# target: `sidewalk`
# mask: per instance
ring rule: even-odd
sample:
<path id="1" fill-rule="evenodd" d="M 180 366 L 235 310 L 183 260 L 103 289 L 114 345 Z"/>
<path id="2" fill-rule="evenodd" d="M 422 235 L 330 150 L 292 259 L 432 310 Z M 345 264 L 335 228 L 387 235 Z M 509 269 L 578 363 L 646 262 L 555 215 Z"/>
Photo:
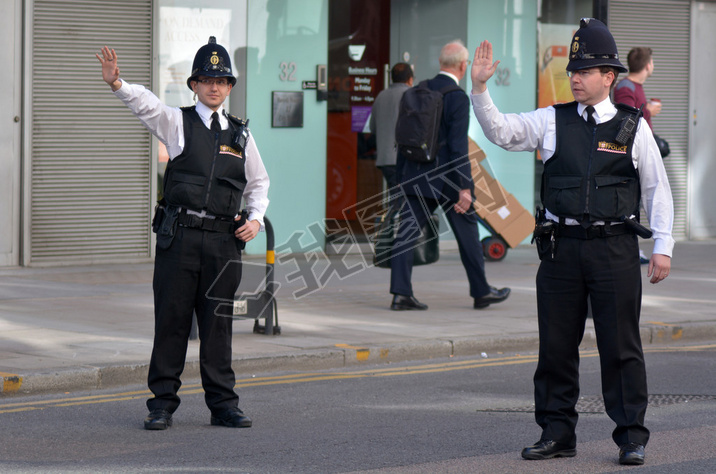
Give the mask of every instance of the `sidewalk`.
<path id="1" fill-rule="evenodd" d="M 492 286 L 513 288 L 508 301 L 482 310 L 473 310 L 465 275 L 456 250 L 443 248 L 439 263 L 414 269 L 414 294 L 431 308 L 427 311 L 390 312 L 389 270 L 366 266 L 359 255 L 334 256 L 312 268 L 276 261 L 279 336 L 252 334 L 253 321 L 234 321 L 234 366 L 239 377 L 270 371 L 306 371 L 357 365 L 481 354 L 489 357 L 500 351 L 535 351 L 538 345 L 534 280 L 539 261 L 532 245 L 511 249 L 502 262 L 487 262 L 486 271 Z M 152 263 L 45 268 L 0 268 L 0 395 L 83 390 L 145 382 L 153 335 Z M 649 283 L 643 266 L 644 284 L 642 336 L 645 346 L 716 338 L 716 240 L 677 243 L 670 278 L 655 286 Z M 299 275 L 321 275 L 321 265 L 328 267 L 337 262 L 352 270 L 342 280 L 335 273 L 315 292 L 301 297 L 309 286 Z M 261 283 L 264 273 L 263 256 L 245 258 L 248 287 Z M 190 341 L 184 379 L 198 378 L 198 341 Z M 596 344 L 590 319 L 583 344 L 589 346 Z M 648 255 L 652 245 L 641 242 Z"/>

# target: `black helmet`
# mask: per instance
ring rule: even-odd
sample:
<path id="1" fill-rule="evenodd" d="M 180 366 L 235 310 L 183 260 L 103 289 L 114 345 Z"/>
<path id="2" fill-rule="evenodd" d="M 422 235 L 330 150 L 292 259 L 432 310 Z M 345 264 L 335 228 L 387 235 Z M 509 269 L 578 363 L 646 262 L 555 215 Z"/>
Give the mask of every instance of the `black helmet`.
<path id="1" fill-rule="evenodd" d="M 580 28 L 573 37 L 570 49 L 569 61 L 566 70 L 571 71 L 601 66 L 610 66 L 616 68 L 620 73 L 629 71 L 619 62 L 617 47 L 614 39 L 604 23 L 594 18 L 583 18 L 580 22 Z"/>
<path id="2" fill-rule="evenodd" d="M 236 78 L 232 75 L 231 60 L 229 55 L 225 48 L 220 45 L 216 44 L 216 38 L 211 36 L 207 44 L 201 47 L 196 54 L 193 62 L 191 75 L 187 80 L 187 86 L 191 89 L 191 81 L 195 80 L 201 75 L 211 77 L 226 77 L 232 86 L 236 84 Z"/>

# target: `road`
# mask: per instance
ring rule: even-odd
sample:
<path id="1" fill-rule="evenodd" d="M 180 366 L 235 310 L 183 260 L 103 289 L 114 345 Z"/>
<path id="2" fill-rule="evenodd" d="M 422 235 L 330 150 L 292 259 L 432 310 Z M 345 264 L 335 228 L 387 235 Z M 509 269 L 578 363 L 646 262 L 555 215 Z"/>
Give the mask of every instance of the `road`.
<path id="1" fill-rule="evenodd" d="M 233 429 L 211 426 L 199 382 L 190 380 L 181 390 L 182 404 L 176 414 L 174 427 L 162 433 L 142 430 L 147 388 L 138 386 L 112 390 L 29 397 L 21 396 L 0 398 L 0 472 L 208 472 L 297 473 L 362 472 L 390 473 L 615 472 L 627 469 L 653 473 L 716 473 L 716 377 L 712 376 L 716 358 L 716 342 L 648 349 L 646 356 L 651 397 L 646 421 L 653 434 L 646 451 L 647 463 L 642 467 L 624 467 L 617 465 L 617 449 L 610 437 L 613 425 L 604 412 L 600 394 L 598 358 L 593 347 L 582 350 L 582 399 L 578 407 L 581 414 L 578 429 L 578 453 L 575 458 L 544 461 L 523 461 L 519 450 L 540 438 L 532 413 L 532 375 L 536 362 L 536 353 L 496 353 L 476 358 L 456 358 L 309 373 L 260 374 L 238 380 L 242 408 L 255 420 L 252 429 Z"/>

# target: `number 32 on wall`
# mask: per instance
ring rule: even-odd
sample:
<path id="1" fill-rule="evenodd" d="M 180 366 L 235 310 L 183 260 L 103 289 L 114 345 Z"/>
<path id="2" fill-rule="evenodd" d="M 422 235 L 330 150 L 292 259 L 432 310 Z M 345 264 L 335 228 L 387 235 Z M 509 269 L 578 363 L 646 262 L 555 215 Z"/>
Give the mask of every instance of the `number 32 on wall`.
<path id="1" fill-rule="evenodd" d="M 279 67 L 281 71 L 279 77 L 281 81 L 295 81 L 295 75 L 297 66 L 295 62 L 291 61 L 292 62 L 286 62 L 284 61 L 280 63 Z"/>

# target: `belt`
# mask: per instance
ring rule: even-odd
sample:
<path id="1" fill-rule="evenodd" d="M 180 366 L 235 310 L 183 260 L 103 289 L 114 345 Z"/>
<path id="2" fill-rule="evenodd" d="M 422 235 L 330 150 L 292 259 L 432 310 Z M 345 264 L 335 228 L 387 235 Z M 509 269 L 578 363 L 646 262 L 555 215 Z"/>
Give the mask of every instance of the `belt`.
<path id="1" fill-rule="evenodd" d="M 558 229 L 557 236 L 562 237 L 573 238 L 585 240 L 590 240 L 596 238 L 603 238 L 630 233 L 629 229 L 622 223 L 610 223 L 612 224 L 595 225 L 585 228 L 580 225 L 559 225 Z"/>
<path id="2" fill-rule="evenodd" d="M 235 229 L 233 220 L 225 220 L 218 218 L 204 218 L 191 214 L 187 214 L 185 210 L 182 210 L 178 216 L 178 225 L 182 227 L 199 229 L 208 231 L 224 233 L 233 233 Z"/>

